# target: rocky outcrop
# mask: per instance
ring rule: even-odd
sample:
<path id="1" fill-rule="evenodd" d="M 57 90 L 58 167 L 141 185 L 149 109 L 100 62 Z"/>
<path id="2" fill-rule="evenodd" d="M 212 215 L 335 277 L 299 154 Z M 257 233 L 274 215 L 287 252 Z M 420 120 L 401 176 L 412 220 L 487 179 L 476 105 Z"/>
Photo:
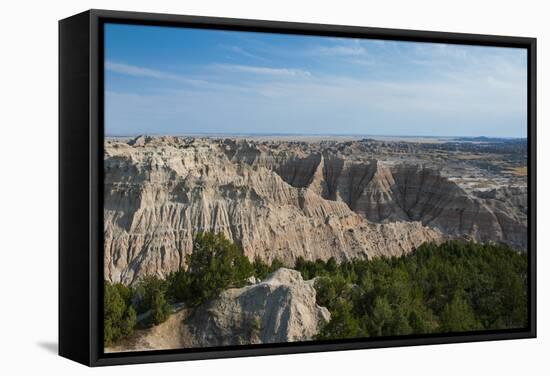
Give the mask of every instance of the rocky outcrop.
<path id="1" fill-rule="evenodd" d="M 281 267 L 263 281 L 243 288 L 226 290 L 218 298 L 193 309 L 183 309 L 170 316 L 166 322 L 149 329 L 136 331 L 133 337 L 126 340 L 114 347 L 106 349 L 106 352 L 199 347 L 271 343 L 281 343 L 312 340 L 323 325 L 330 320 L 330 314 L 327 309 L 316 304 L 316 294 L 312 281 L 304 281 L 299 272 Z"/>
<path id="2" fill-rule="evenodd" d="M 477 192 L 477 196 L 488 210 L 493 213 L 501 231 L 502 239 L 509 244 L 520 249 L 526 249 L 527 245 L 527 218 L 528 212 L 527 191 L 527 187 L 500 187 L 500 188 L 482 192 Z M 490 237 L 490 234 L 485 234 L 486 237 Z"/>
<path id="3" fill-rule="evenodd" d="M 276 257 L 291 267 L 298 256 L 309 260 L 334 258 L 338 260 L 384 256 L 401 255 L 424 242 L 442 239 L 439 231 L 411 220 L 388 223 L 371 223 L 363 216 L 353 211 L 345 201 L 325 199 L 327 190 L 318 185 L 310 188 L 311 184 L 322 179 L 315 159 L 308 162 L 313 171 L 311 180 L 300 177 L 300 171 L 291 172 L 298 187 L 288 183 L 276 172 L 276 166 L 283 158 L 273 156 L 246 143 L 235 151 L 225 142 L 163 138 L 140 138 L 129 144 L 117 142 L 107 143 L 105 151 L 104 231 L 105 261 L 104 266 L 105 278 L 110 281 L 131 284 L 144 275 L 163 276 L 183 266 L 185 256 L 192 251 L 192 237 L 198 232 L 214 231 L 223 233 L 231 240 L 239 244 L 251 260 L 257 256 L 270 263 Z"/>
<path id="4" fill-rule="evenodd" d="M 470 194 L 453 182 L 449 180 L 433 169 L 415 165 L 400 165 L 390 169 L 386 168 L 378 169 L 371 180 L 367 189 L 363 191 L 360 204 L 355 210 L 371 221 L 379 222 L 401 220 L 419 221 L 425 225 L 435 227 L 448 236 L 466 237 L 481 242 L 503 242 L 523 250 L 526 246 L 526 227 L 527 219 L 523 201 L 527 196 L 525 190 L 514 190 L 515 195 L 503 193 L 494 195 L 481 193 L 477 195 Z"/>
<path id="5" fill-rule="evenodd" d="M 506 243 L 517 249 L 525 249 L 527 238 L 527 192 L 525 187 L 504 187 L 486 192 L 469 193 L 454 182 L 443 176 L 436 169 L 417 164 L 386 165 L 382 162 L 368 158 L 363 160 L 345 159 L 337 155 L 326 152 L 301 158 L 294 157 L 283 163 L 284 168 L 274 168 L 285 181 L 295 187 L 308 188 L 317 193 L 324 199 L 346 203 L 351 210 L 372 222 L 381 223 L 418 221 L 427 226 L 438 229 L 444 234 L 451 237 L 462 237 L 481 242 L 493 241 Z"/>
<path id="6" fill-rule="evenodd" d="M 310 340 L 317 334 L 323 324 L 330 320 L 330 314 L 327 309 L 316 304 L 316 294 L 312 281 L 305 282 L 299 272 L 285 268 L 281 268 L 272 274 L 265 280 L 258 284 L 238 289 L 230 289 L 222 293 L 218 299 L 203 305 L 194 311 L 185 322 L 189 327 L 196 346 L 217 346 L 270 343 L 281 343 Z"/>

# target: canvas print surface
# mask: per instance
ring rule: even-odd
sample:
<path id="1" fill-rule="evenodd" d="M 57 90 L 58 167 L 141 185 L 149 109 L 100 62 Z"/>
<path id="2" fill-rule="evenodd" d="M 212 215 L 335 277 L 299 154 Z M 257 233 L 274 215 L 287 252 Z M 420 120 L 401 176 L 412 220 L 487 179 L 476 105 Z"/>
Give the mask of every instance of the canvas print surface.
<path id="1" fill-rule="evenodd" d="M 112 23 L 104 25 L 104 191 L 103 340 L 105 353 L 133 351 L 202 348 L 279 343 L 508 330 L 528 327 L 527 256 L 527 53 L 525 49 L 149 26 Z"/>

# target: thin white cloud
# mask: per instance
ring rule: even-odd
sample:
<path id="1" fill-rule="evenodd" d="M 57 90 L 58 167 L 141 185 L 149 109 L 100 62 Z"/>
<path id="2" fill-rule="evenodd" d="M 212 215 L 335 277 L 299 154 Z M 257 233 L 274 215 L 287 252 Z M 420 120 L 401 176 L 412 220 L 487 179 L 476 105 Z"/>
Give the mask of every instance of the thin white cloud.
<path id="1" fill-rule="evenodd" d="M 369 54 L 367 47 L 358 40 L 354 40 L 354 41 L 329 45 L 320 45 L 312 47 L 306 50 L 306 55 L 323 57 L 324 58 L 329 57 L 341 59 L 346 62 L 357 65 L 368 66 L 374 66 L 376 63 Z"/>
<path id="2" fill-rule="evenodd" d="M 252 53 L 239 46 L 223 46 L 223 48 L 236 54 L 237 54 L 253 59 L 263 61 L 267 61 L 268 59 Z"/>
<path id="3" fill-rule="evenodd" d="M 105 69 L 112 72 L 137 77 L 145 77 L 173 81 L 185 84 L 196 85 L 200 85 L 200 86 L 208 84 L 208 82 L 203 80 L 189 78 L 181 75 L 171 73 L 128 64 L 110 61 L 105 61 Z"/>
<path id="4" fill-rule="evenodd" d="M 268 132 L 276 129 L 282 132 L 309 132 L 381 134 L 403 134 L 454 135 L 525 136 L 521 131 L 524 122 L 525 104 L 517 99 L 527 95 L 518 87 L 505 87 L 491 79 L 486 83 L 464 77 L 459 84 L 451 80 L 415 81 L 355 79 L 338 76 L 323 76 L 305 80 L 285 79 L 262 82 L 249 82 L 245 80 L 242 84 L 247 90 L 236 91 L 229 88 L 206 91 L 201 91 L 189 89 L 137 96 L 132 94 L 110 93 L 107 108 L 108 124 L 130 124 L 128 129 L 134 131 L 140 123 L 146 133 L 152 129 L 166 133 L 180 133 L 196 131 L 221 132 Z M 111 133 L 123 133 L 129 131 L 115 126 L 108 129 Z"/>
<path id="5" fill-rule="evenodd" d="M 332 56 L 336 56 L 357 57 L 367 56 L 368 52 L 367 48 L 358 41 L 353 41 L 355 42 L 350 43 L 331 45 L 316 46 L 310 49 L 309 49 L 308 53 L 312 55 Z"/>
<path id="6" fill-rule="evenodd" d="M 347 61 L 353 64 L 371 67 L 373 67 L 377 65 L 376 61 L 372 59 L 368 58 L 351 58 L 348 60 Z"/>
<path id="7" fill-rule="evenodd" d="M 311 73 L 308 71 L 300 69 L 282 68 L 274 68 L 268 67 L 254 66 L 231 64 L 216 64 L 215 67 L 221 69 L 235 72 L 248 73 L 260 75 L 275 76 L 282 77 L 310 77 Z"/>
<path id="8" fill-rule="evenodd" d="M 336 55 L 357 56 L 362 56 L 367 54 L 367 48 L 360 46 L 333 46 L 331 47 L 319 47 L 314 50 L 316 53 L 326 55 Z"/>

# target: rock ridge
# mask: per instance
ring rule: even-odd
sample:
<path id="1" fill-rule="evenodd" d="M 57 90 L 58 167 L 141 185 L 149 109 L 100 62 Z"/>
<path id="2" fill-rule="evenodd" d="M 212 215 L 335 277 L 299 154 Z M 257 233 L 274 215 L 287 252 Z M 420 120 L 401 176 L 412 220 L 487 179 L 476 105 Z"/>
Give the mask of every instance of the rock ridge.
<path id="1" fill-rule="evenodd" d="M 192 238 L 198 232 L 221 232 L 241 246 L 251 261 L 257 256 L 269 263 L 277 257 L 290 267 L 299 256 L 309 260 L 334 258 L 339 261 L 352 259 L 403 255 L 423 243 L 456 237 L 485 242 L 503 242 L 520 249 L 526 248 L 526 189 L 513 187 L 484 192 L 468 192 L 435 169 L 420 164 L 386 163 L 375 158 L 370 152 L 345 154 L 348 144 L 300 143 L 271 144 L 244 140 L 141 136 L 129 141 L 106 140 L 104 156 L 104 219 L 105 279 L 130 285 L 145 275 L 163 276 L 184 266 L 185 256 L 192 251 Z"/>

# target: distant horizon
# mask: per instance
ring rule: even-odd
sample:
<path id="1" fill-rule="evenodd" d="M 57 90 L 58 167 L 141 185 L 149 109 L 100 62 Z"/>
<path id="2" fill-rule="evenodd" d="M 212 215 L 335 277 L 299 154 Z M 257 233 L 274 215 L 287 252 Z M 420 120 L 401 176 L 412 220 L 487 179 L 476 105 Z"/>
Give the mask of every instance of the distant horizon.
<path id="1" fill-rule="evenodd" d="M 124 134 L 105 134 L 104 137 L 135 137 L 146 136 L 155 137 L 170 136 L 174 137 L 197 136 L 282 136 L 306 136 L 319 137 L 323 136 L 338 137 L 393 137 L 416 138 L 452 139 L 462 138 L 469 139 L 476 139 L 480 138 L 493 139 L 526 140 L 527 137 L 486 136 L 483 135 L 479 136 L 447 135 L 443 136 L 423 135 L 389 134 L 358 134 L 326 133 L 291 133 L 269 132 L 262 133 L 254 132 L 190 132 L 188 133 L 146 133 Z"/>
<path id="2" fill-rule="evenodd" d="M 106 23 L 104 36 L 105 134 L 190 134 L 195 133 L 224 134 L 270 133 L 273 128 L 282 134 L 357 135 L 374 135 L 383 133 L 389 137 L 405 135 L 420 137 L 468 137 L 527 138 L 527 49 L 515 48 L 299 35 L 119 24 Z"/>

